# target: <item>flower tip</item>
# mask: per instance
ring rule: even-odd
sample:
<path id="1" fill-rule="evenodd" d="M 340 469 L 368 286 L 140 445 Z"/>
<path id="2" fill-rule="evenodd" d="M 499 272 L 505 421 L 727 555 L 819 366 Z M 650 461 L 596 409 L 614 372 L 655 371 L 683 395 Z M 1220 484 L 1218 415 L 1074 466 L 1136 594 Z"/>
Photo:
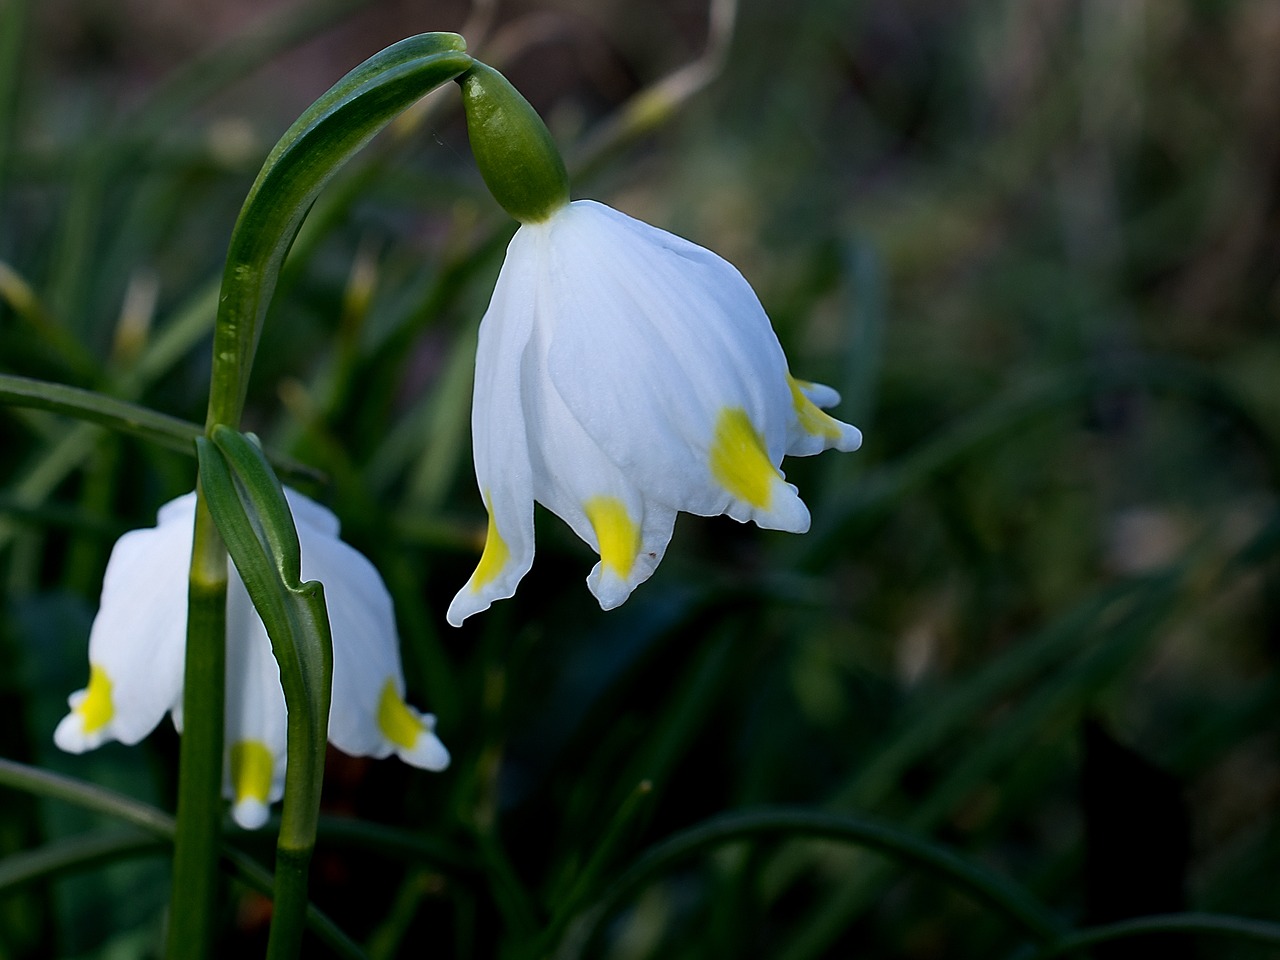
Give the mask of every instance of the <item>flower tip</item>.
<path id="1" fill-rule="evenodd" d="M 444 771 L 452 761 L 449 751 L 431 729 L 424 729 L 411 748 L 397 748 L 397 754 L 405 762 L 412 766 L 434 772 Z M 433 726 L 434 718 L 428 715 L 423 720 L 429 720 L 428 726 Z"/>
<path id="2" fill-rule="evenodd" d="M 54 731 L 53 738 L 57 747 L 67 753 L 79 754 L 97 748 L 105 739 L 102 730 L 86 734 L 83 716 L 75 711 L 73 703 L 73 710 L 61 720 Z"/>
<path id="3" fill-rule="evenodd" d="M 809 529 L 811 521 L 809 510 L 800 498 L 797 488 L 779 478 L 773 485 L 769 504 L 765 507 L 733 502 L 726 511 L 730 517 L 740 522 L 754 521 L 759 528 L 798 534 L 806 533 Z"/>
<path id="4" fill-rule="evenodd" d="M 471 594 L 469 587 L 465 587 L 453 599 L 446 613 L 446 622 L 453 627 L 460 627 L 467 618 L 476 613 L 488 609 L 491 604 L 486 600 L 482 601 Z"/>
<path id="5" fill-rule="evenodd" d="M 857 450 L 862 446 L 863 434 L 857 427 L 838 421 L 840 428 L 840 436 L 833 445 L 839 452 L 852 452 Z"/>
<path id="6" fill-rule="evenodd" d="M 257 830 L 262 828 L 266 823 L 269 817 L 269 806 L 259 798 L 253 797 L 244 797 L 233 804 L 232 811 L 232 816 L 237 825 L 246 830 Z"/>
<path id="7" fill-rule="evenodd" d="M 638 579 L 625 579 L 606 567 L 602 562 L 598 562 L 592 570 L 587 579 L 588 588 L 598 601 L 602 610 L 609 611 L 621 606 L 643 579 L 647 579 L 648 574 Z"/>

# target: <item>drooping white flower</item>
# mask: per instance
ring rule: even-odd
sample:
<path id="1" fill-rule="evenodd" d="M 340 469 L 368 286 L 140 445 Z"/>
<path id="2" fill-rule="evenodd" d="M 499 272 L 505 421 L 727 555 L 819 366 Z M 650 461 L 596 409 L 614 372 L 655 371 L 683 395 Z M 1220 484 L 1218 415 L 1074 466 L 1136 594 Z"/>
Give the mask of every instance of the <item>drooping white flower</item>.
<path id="1" fill-rule="evenodd" d="M 195 494 L 188 494 L 162 506 L 155 527 L 128 532 L 115 544 L 108 563 L 99 610 L 91 630 L 89 646 L 90 676 L 88 686 L 69 697 L 70 713 L 59 723 L 53 738 L 61 749 L 78 754 L 112 740 L 132 745 L 148 734 L 168 711 L 180 730 L 189 569 L 193 535 Z M 334 663 L 328 740 L 347 754 L 384 757 L 394 752 L 411 765 L 430 770 L 445 769 L 450 755 L 434 733 L 435 718 L 407 706 L 391 597 L 372 563 L 338 538 L 339 524 L 333 513 L 295 491 L 285 488 L 301 546 L 303 579 L 323 582 L 333 641 Z M 286 755 L 286 706 L 269 640 L 235 567 L 230 565 L 227 604 L 227 701 L 225 735 L 224 790 L 238 824 L 251 830 L 265 823 L 270 804 L 282 796 Z"/>
<path id="2" fill-rule="evenodd" d="M 540 221 L 523 223 L 512 240 L 479 333 L 472 427 L 476 477 L 490 518 L 486 543 L 478 566 L 447 611 L 452 625 L 514 593 L 534 555 L 533 503 L 541 503 L 565 520 L 600 557 L 587 582 L 604 610 L 618 606 L 655 570 L 670 539 L 678 510 L 706 516 L 724 514 L 771 529 L 805 532 L 810 513 L 779 468 L 784 455 L 810 455 L 832 448 L 850 452 L 861 445 L 860 431 L 822 412 L 840 400 L 831 388 L 794 379 L 767 316 L 751 288 L 734 266 L 701 247 L 592 201 L 576 201 Z"/>

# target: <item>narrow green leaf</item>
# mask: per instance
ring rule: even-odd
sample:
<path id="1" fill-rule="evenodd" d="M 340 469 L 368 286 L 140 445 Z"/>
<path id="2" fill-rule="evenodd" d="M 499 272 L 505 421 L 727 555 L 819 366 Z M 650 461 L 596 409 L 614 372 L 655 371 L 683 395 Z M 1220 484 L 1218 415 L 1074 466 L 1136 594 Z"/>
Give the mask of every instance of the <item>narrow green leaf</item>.
<path id="1" fill-rule="evenodd" d="M 556 955 L 563 958 L 589 955 L 592 942 L 606 921 L 630 897 L 661 876 L 676 863 L 726 843 L 767 836 L 777 839 L 819 838 L 866 847 L 886 855 L 899 863 L 914 865 L 953 884 L 1002 915 L 1035 942 L 1045 945 L 1055 942 L 1063 929 L 1059 921 L 1021 886 L 962 857 L 942 845 L 902 830 L 869 820 L 802 809 L 776 808 L 722 814 L 682 831 L 651 847 L 630 868 L 601 894 L 594 907 L 579 918 Z"/>
<path id="2" fill-rule="evenodd" d="M 296 530 L 282 487 L 256 444 L 240 433 L 221 425 L 213 430 L 213 440 L 198 439 L 201 485 L 218 528 L 257 611 L 262 618 L 281 670 L 281 681 L 289 708 L 291 740 L 298 720 L 305 715 L 310 718 L 306 732 L 314 757 L 322 763 L 326 737 L 333 650 L 321 584 L 301 582 L 301 555 Z"/>
<path id="3" fill-rule="evenodd" d="M 0 785 L 38 796 L 57 800 L 119 819 L 138 827 L 150 835 L 172 842 L 176 832 L 176 823 L 173 817 L 161 810 L 116 792 L 60 774 L 0 758 Z M 223 865 L 254 890 L 266 895 L 272 893 L 272 875 L 251 858 L 242 852 L 224 846 L 221 851 Z M 355 960 L 364 956 L 362 952 L 329 918 L 314 907 L 307 907 L 306 925 L 339 956 Z"/>
<path id="4" fill-rule="evenodd" d="M 0 374 L 0 405 L 37 409 L 68 416 L 146 440 L 164 448 L 190 455 L 195 453 L 194 441 L 203 431 L 196 424 L 93 391 L 19 376 Z M 286 458 L 274 457 L 277 467 L 290 478 L 314 484 L 325 483 L 325 475 L 311 467 Z"/>
<path id="5" fill-rule="evenodd" d="M 1050 960 L 1054 958 L 1080 955 L 1088 948 L 1120 940 L 1172 932 L 1193 933 L 1243 940 L 1280 949 L 1280 924 L 1264 920 L 1197 912 L 1191 913 L 1146 916 L 1103 926 L 1089 928 L 1067 935 L 1035 955 L 1035 960 Z M 1133 956 L 1141 955 L 1136 947 Z"/>
<path id="6" fill-rule="evenodd" d="M 104 831 L 65 838 L 34 849 L 10 855 L 0 861 L 0 892 L 7 892 L 30 883 L 52 879 L 62 875 L 90 869 L 97 866 L 132 857 L 168 853 L 170 844 L 158 838 L 135 833 L 108 832 Z"/>
<path id="7" fill-rule="evenodd" d="M 202 433 L 198 425 L 93 391 L 24 377 L 0 374 L 0 404 L 43 410 L 65 415 L 110 428 L 118 432 L 142 438 L 163 447 L 185 453 L 192 454 L 194 439 Z"/>
<path id="8" fill-rule="evenodd" d="M 299 541 L 282 485 L 268 464 L 260 447 L 245 435 L 224 426 L 213 428 L 210 439 L 225 459 L 235 482 L 235 492 L 245 508 L 247 518 L 251 520 L 254 535 L 260 538 L 260 549 L 273 561 L 275 573 L 290 591 L 301 587 L 301 557 Z"/>
<path id="9" fill-rule="evenodd" d="M 297 957 L 307 910 L 307 871 L 315 840 L 326 746 L 332 681 L 332 643 L 322 584 L 301 581 L 301 548 L 283 487 L 254 441 L 227 426 L 215 425 L 210 439 L 198 439 L 200 483 L 211 513 L 250 597 L 265 626 L 279 667 L 287 709 L 287 754 L 284 797 L 276 860 L 275 907 L 268 946 L 268 958 Z"/>

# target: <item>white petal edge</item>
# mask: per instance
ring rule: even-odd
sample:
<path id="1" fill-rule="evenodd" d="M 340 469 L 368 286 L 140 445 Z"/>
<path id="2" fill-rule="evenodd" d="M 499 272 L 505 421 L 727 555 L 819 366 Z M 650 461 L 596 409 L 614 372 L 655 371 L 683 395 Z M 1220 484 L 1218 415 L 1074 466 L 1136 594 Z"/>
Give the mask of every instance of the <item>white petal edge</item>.
<path id="1" fill-rule="evenodd" d="M 132 745 L 144 738 L 181 699 L 187 611 L 187 583 L 194 523 L 194 494 L 187 494 L 159 508 L 156 527 L 131 531 L 118 539 L 109 558 L 98 612 L 90 630 L 89 657 L 92 675 L 99 672 L 109 683 L 93 693 L 108 700 L 108 719 L 86 730 L 85 715 L 79 710 L 92 687 L 74 693 L 67 699 L 72 711 L 60 721 L 53 735 L 57 747 L 76 754 L 113 740 Z"/>
<path id="2" fill-rule="evenodd" d="M 451 602 L 446 615 L 447 622 L 458 627 L 468 617 L 489 607 L 495 600 L 509 598 L 533 563 L 534 548 L 532 479 L 525 428 L 523 358 L 534 325 L 534 300 L 543 235 L 536 226 L 521 226 L 510 243 L 490 304 L 479 327 L 472 418 L 473 450 L 477 483 L 491 520 L 484 550 L 475 571 Z"/>

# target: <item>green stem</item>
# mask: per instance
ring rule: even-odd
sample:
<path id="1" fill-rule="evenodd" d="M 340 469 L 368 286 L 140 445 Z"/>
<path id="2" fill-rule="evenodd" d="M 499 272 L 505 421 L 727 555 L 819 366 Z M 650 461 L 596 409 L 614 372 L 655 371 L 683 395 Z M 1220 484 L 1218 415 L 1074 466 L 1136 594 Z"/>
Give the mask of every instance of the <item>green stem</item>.
<path id="1" fill-rule="evenodd" d="M 217 885 L 217 864 L 221 843 L 223 748 L 225 697 L 227 554 L 198 485 L 190 583 L 184 685 L 183 735 L 181 741 L 172 895 L 167 955 L 171 960 L 210 956 Z"/>
<path id="2" fill-rule="evenodd" d="M 266 957 L 270 960 L 290 960 L 301 955 L 302 935 L 305 927 L 308 869 L 313 847 L 294 848 L 285 846 L 283 835 L 277 850 L 273 900 L 274 906 Z"/>
<path id="3" fill-rule="evenodd" d="M 331 695 L 332 651 L 327 629 L 324 634 L 323 664 L 312 684 L 286 684 L 288 707 L 287 757 L 281 823 L 277 846 L 273 921 L 271 925 L 267 951 L 268 960 L 291 960 L 300 956 L 307 906 L 308 867 L 316 839 Z M 319 615 L 327 617 L 318 586 L 313 596 L 319 597 Z M 295 639 L 295 646 L 303 642 Z"/>
<path id="4" fill-rule="evenodd" d="M 435 34 L 411 38 L 384 50 L 348 74 L 304 112 L 271 152 L 244 204 L 231 237 L 218 305 L 206 429 L 211 438 L 218 426 L 238 427 L 260 332 L 283 262 L 302 222 L 322 187 L 348 160 L 405 107 L 466 69 L 471 63 L 460 36 Z M 186 729 L 182 744 L 179 795 L 179 831 L 175 857 L 169 956 L 205 957 L 209 951 L 220 808 L 225 674 L 225 630 L 226 550 L 215 529 L 202 488 L 197 485 L 196 536 L 192 560 L 184 703 Z M 316 717 L 290 703 L 288 778 L 303 775 L 310 785 L 286 784 L 285 814 L 278 853 L 282 870 L 269 948 L 273 957 L 296 956 L 306 907 L 306 865 L 314 838 L 327 716 L 327 695 L 318 721 L 321 740 L 318 750 L 310 732 L 295 748 L 295 721 L 315 727 Z M 302 750 L 320 758 L 309 763 L 295 762 Z"/>
<path id="5" fill-rule="evenodd" d="M 1259 920 L 1204 913 L 1185 913 L 1147 916 L 1083 930 L 1063 937 L 1034 955 L 1035 960 L 1046 960 L 1074 955 L 1087 948 L 1106 942 L 1154 934 L 1178 932 L 1210 934 L 1252 941 L 1280 948 L 1280 924 Z"/>
<path id="6" fill-rule="evenodd" d="M 1039 944 L 1048 945 L 1059 941 L 1061 925 L 1051 913 L 1019 886 L 963 858 L 944 847 L 911 834 L 871 821 L 802 809 L 776 808 L 718 816 L 677 834 L 651 848 L 605 891 L 594 908 L 573 928 L 557 956 L 568 957 L 585 955 L 604 922 L 632 895 L 676 863 L 708 849 L 731 842 L 778 834 L 784 838 L 815 837 L 869 847 L 897 860 L 917 865 L 959 886 L 1006 917 Z"/>

